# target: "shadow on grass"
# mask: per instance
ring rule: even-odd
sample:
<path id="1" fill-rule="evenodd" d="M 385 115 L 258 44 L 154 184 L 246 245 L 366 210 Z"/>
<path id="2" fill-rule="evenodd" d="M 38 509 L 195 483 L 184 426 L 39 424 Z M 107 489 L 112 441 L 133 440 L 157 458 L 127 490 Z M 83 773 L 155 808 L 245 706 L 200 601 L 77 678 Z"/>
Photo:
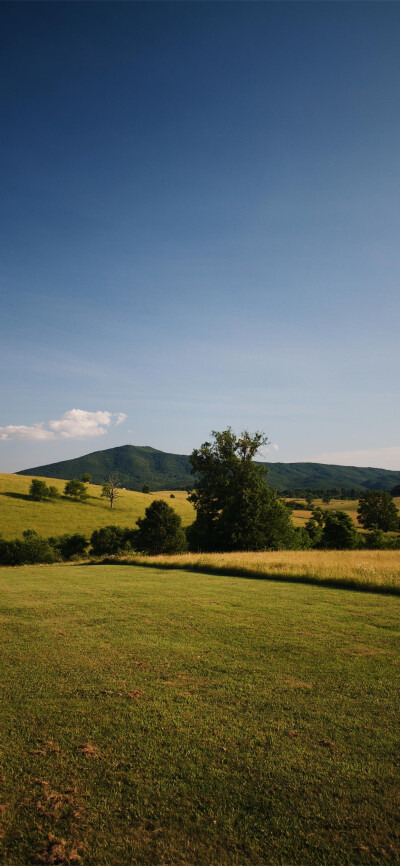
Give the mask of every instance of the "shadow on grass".
<path id="1" fill-rule="evenodd" d="M 84 500 L 77 500 L 60 494 L 54 498 L 46 498 L 42 500 L 34 499 L 28 494 L 14 492 L 10 492 L 0 492 L 0 495 L 15 499 L 27 501 L 33 503 L 42 502 L 51 503 L 53 504 L 59 502 L 69 503 L 73 505 L 80 504 L 85 504 L 83 505 L 91 504 L 89 500 L 95 500 L 98 498 L 90 495 Z"/>
<path id="2" fill-rule="evenodd" d="M 1 492 L 0 495 L 3 496 L 10 497 L 10 498 L 33 502 L 34 500 L 27 494 L 18 493 L 14 492 Z"/>
<path id="3" fill-rule="evenodd" d="M 85 565 L 115 565 L 132 566 L 157 569 L 161 571 L 170 570 L 175 570 L 219 576 L 269 581 L 310 585 L 333 589 L 348 590 L 378 594 L 400 596 L 400 586 L 395 584 L 389 585 L 375 584 L 355 578 L 338 578 L 320 577 L 310 574 L 290 574 L 257 572 L 243 567 L 222 567 L 199 564 L 188 565 L 176 563 L 158 565 L 153 562 L 145 562 L 112 557 L 106 557 L 99 561 L 88 561 Z"/>

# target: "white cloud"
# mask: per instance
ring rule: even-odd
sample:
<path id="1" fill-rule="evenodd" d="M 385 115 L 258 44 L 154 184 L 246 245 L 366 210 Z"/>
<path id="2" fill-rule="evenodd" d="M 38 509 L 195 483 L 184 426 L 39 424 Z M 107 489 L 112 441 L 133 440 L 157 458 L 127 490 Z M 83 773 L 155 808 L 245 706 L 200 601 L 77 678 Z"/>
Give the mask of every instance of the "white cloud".
<path id="1" fill-rule="evenodd" d="M 258 459 L 264 460 L 264 461 L 268 462 L 272 456 L 271 451 L 278 452 L 280 447 L 276 444 L 268 443 L 267 445 L 263 446 L 258 450 L 257 455 Z"/>
<path id="2" fill-rule="evenodd" d="M 107 411 L 92 412 L 78 409 L 73 409 L 64 413 L 59 420 L 50 420 L 46 425 L 42 421 L 31 426 L 19 425 L 11 425 L 0 427 L 0 440 L 47 440 L 77 438 L 84 438 L 105 435 L 111 427 L 120 425 L 126 418 L 125 413 L 111 413 Z"/>
<path id="3" fill-rule="evenodd" d="M 394 446 L 390 447 L 377 449 L 341 452 L 324 453 L 312 458 L 311 462 L 316 462 L 341 465 L 350 465 L 362 467 L 372 467 L 396 470 L 400 470 L 400 446 Z"/>

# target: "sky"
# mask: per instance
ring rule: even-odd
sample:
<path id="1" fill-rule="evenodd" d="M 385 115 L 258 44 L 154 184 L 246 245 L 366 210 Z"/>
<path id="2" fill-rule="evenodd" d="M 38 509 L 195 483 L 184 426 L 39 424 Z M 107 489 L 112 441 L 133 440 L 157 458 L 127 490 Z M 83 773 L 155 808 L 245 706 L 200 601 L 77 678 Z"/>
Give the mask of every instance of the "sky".
<path id="1" fill-rule="evenodd" d="M 129 443 L 186 455 L 210 437 L 211 430 L 264 431 L 271 443 L 261 456 L 270 461 L 312 461 L 400 469 L 399 332 L 400 4 L 389 2 L 96 2 L 3 2 L 0 6 L 1 189 L 0 324 L 0 471 L 10 472 Z"/>

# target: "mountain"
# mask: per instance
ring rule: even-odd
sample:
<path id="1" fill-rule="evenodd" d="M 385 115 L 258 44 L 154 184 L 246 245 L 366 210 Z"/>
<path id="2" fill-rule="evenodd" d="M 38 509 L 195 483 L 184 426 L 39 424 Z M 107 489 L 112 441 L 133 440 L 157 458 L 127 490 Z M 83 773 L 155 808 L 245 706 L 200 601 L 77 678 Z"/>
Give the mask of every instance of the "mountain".
<path id="1" fill-rule="evenodd" d="M 79 478 L 86 472 L 91 474 L 93 483 L 102 484 L 107 480 L 111 472 L 117 472 L 122 486 L 132 490 L 141 490 L 144 484 L 148 484 L 153 491 L 185 489 L 194 485 L 194 478 L 190 472 L 189 456 L 166 453 L 148 446 L 127 445 L 95 452 L 74 459 L 23 470 L 16 474 L 65 479 Z M 367 468 L 301 462 L 297 463 L 264 463 L 269 469 L 268 480 L 269 486 L 281 490 L 330 489 L 334 488 L 359 489 L 381 489 L 390 491 L 394 486 L 400 483 L 400 472 L 375 468 Z"/>

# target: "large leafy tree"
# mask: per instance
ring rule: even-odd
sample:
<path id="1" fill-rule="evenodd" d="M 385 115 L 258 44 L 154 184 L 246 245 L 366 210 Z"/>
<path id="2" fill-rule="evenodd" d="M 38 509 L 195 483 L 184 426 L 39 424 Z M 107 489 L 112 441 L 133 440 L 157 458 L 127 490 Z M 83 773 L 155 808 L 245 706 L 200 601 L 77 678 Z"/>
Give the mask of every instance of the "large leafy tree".
<path id="1" fill-rule="evenodd" d="M 295 534 L 288 509 L 267 486 L 265 467 L 256 464 L 253 459 L 260 447 L 268 442 L 264 434 L 257 432 L 252 435 L 246 430 L 238 438 L 230 428 L 221 432 L 213 431 L 213 441 L 204 443 L 200 448 L 193 451 L 190 458 L 192 470 L 196 477 L 196 487 L 189 497 L 197 512 L 196 520 L 188 531 L 189 546 L 193 549 L 212 551 L 278 549 L 294 545 Z"/>
<path id="2" fill-rule="evenodd" d="M 400 529 L 399 515 L 391 494 L 386 491 L 368 491 L 360 497 L 357 514 L 359 522 L 364 528 L 369 529 L 376 528 L 385 531 L 396 531 Z"/>

